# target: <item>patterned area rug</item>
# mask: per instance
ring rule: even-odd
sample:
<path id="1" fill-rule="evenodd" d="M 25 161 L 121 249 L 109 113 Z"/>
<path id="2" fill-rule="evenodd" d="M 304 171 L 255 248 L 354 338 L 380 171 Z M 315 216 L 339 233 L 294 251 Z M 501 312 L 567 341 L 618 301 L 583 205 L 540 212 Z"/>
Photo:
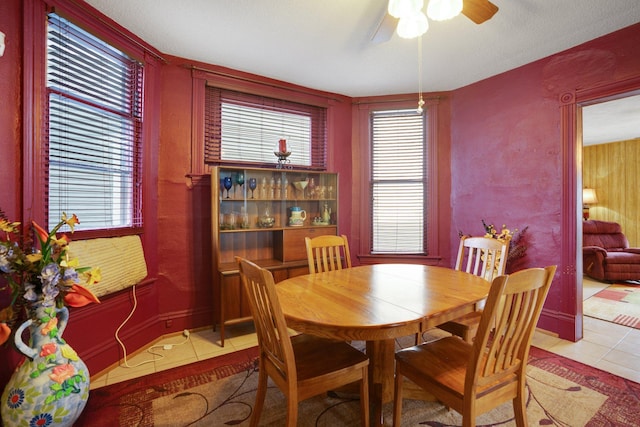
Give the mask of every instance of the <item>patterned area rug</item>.
<path id="1" fill-rule="evenodd" d="M 87 406 L 75 426 L 248 426 L 257 384 L 257 347 L 102 388 L 91 391 Z M 624 426 L 637 425 L 640 411 L 640 384 L 613 375 L 545 351 L 532 347 L 528 375 L 528 409 L 529 425 L 578 426 Z M 355 399 L 324 395 L 300 403 L 298 426 L 359 426 L 359 403 Z M 461 426 L 461 416 L 437 403 L 405 400 L 403 407 L 403 425 L 441 426 Z M 269 388 L 260 426 L 282 426 L 285 422 L 285 406 L 283 394 L 273 385 Z M 513 412 L 509 403 L 477 418 L 478 426 L 514 426 Z M 384 406 L 385 422 L 391 424 L 392 403 Z"/>
<path id="2" fill-rule="evenodd" d="M 583 302 L 583 311 L 584 315 L 608 321 L 638 329 L 640 329 L 640 285 L 614 284 L 597 293 Z"/>

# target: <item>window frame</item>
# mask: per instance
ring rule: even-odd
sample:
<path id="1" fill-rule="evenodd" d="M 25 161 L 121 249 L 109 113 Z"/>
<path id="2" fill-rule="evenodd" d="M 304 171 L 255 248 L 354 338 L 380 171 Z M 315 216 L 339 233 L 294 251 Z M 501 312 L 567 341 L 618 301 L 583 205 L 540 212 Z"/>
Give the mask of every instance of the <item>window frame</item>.
<path id="1" fill-rule="evenodd" d="M 241 163 L 248 166 L 253 165 L 271 164 L 266 160 L 268 153 L 264 160 L 222 159 L 222 106 L 226 99 L 228 104 L 272 112 L 297 115 L 301 117 L 308 117 L 310 121 L 309 164 L 303 164 L 295 163 L 295 159 L 287 165 L 298 169 L 327 170 L 327 160 L 328 108 L 324 106 L 318 106 L 283 97 L 269 96 L 222 88 L 208 83 L 205 87 L 205 139 L 204 144 L 205 156 L 205 163 L 213 165 L 234 163 Z M 271 146 L 273 152 L 277 145 L 278 139 L 274 136 Z M 275 154 L 272 162 L 276 161 Z"/>
<path id="2" fill-rule="evenodd" d="M 231 72 L 223 67 L 211 66 L 204 68 L 192 66 L 192 113 L 193 111 L 191 150 L 191 169 L 187 176 L 190 181 L 189 186 L 195 185 L 203 179 L 208 179 L 210 166 L 220 165 L 225 166 L 275 168 L 277 163 L 276 156 L 272 163 L 250 163 L 239 161 L 231 161 L 219 160 L 213 163 L 205 161 L 205 91 L 207 85 L 223 89 L 241 92 L 303 104 L 326 108 L 326 122 L 325 167 L 301 166 L 294 166 L 298 170 L 327 171 L 332 162 L 330 141 L 332 137 L 333 105 L 345 101 L 343 98 L 329 96 L 316 91 L 267 79 L 257 76 L 237 71 Z"/>
<path id="3" fill-rule="evenodd" d="M 142 85 L 145 70 L 141 62 L 131 58 L 107 41 L 88 32 L 54 11 L 48 14 L 47 41 L 53 35 L 55 42 L 46 50 L 55 54 L 45 56 L 49 72 L 45 85 L 46 106 L 44 110 L 44 143 L 42 156 L 46 159 L 48 199 L 46 216 L 50 227 L 58 222 L 63 211 L 76 213 L 85 223 L 94 221 L 103 223 L 84 230 L 99 231 L 142 228 L 142 129 L 144 93 Z M 97 58 L 100 63 L 110 63 L 120 68 L 118 72 L 104 68 L 107 78 L 102 87 L 97 80 L 97 86 L 87 84 L 81 74 L 73 69 L 68 73 L 54 70 L 64 67 L 69 57 L 73 62 L 73 49 L 85 51 L 87 45 L 92 46 L 89 54 L 84 56 Z M 89 192 L 97 195 L 92 202 L 104 205 L 114 201 L 105 192 L 110 190 L 120 195 L 119 212 L 90 208 L 85 212 L 82 206 L 67 206 L 69 200 L 87 195 L 77 193 L 79 186 L 88 186 Z M 68 177 L 77 174 L 86 174 L 90 168 L 94 171 L 87 176 L 84 183 L 69 181 Z M 125 97 L 102 96 L 99 91 L 112 93 L 125 87 L 122 93 Z M 108 223 L 114 213 L 125 218 L 120 224 Z M 114 129 L 101 132 L 99 122 Z M 59 43 L 68 36 L 70 49 L 65 49 L 66 43 Z M 98 138 L 95 144 L 86 142 L 87 137 Z M 75 154 L 71 151 L 85 150 L 86 156 Z M 74 136 L 74 129 L 87 129 L 79 131 Z M 121 184 L 108 185 L 115 180 Z M 119 130 L 125 133 L 112 133 Z"/>
<path id="4" fill-rule="evenodd" d="M 141 63 L 144 68 L 143 82 L 142 133 L 141 147 L 142 165 L 138 172 L 142 175 L 141 185 L 142 225 L 137 227 L 85 230 L 80 225 L 76 228 L 73 239 L 78 240 L 93 238 L 143 234 L 145 245 L 154 245 L 157 225 L 150 214 L 157 210 L 156 191 L 152 183 L 157 173 L 158 156 L 152 148 L 159 135 L 159 101 L 158 96 L 160 79 L 158 64 L 163 60 L 161 54 L 117 24 L 107 20 L 100 13 L 89 7 L 65 0 L 24 0 L 23 27 L 24 42 L 23 59 L 23 92 L 24 96 L 23 115 L 23 138 L 24 142 L 23 157 L 23 218 L 43 224 L 47 223 L 47 203 L 43 195 L 47 178 L 47 157 L 45 153 L 46 139 L 44 122 L 47 105 L 46 63 L 47 31 L 47 14 L 54 12 L 118 49 Z"/>
<path id="5" fill-rule="evenodd" d="M 425 231 L 425 223 L 427 219 L 428 185 L 428 138 L 428 108 L 420 116 L 414 108 L 397 110 L 393 109 L 377 109 L 369 111 L 369 119 L 371 136 L 369 143 L 372 149 L 369 184 L 368 188 L 372 202 L 376 200 L 375 196 L 378 191 L 381 203 L 372 203 L 369 212 L 369 217 L 372 223 L 372 232 L 370 242 L 370 253 L 376 255 L 424 255 L 428 253 L 428 244 Z M 411 140 L 415 142 L 419 140 L 419 148 L 410 152 L 417 156 L 419 151 L 423 158 L 419 167 L 422 180 L 403 178 L 394 173 L 391 177 L 383 172 L 376 177 L 375 171 L 385 171 L 389 169 L 383 168 L 375 169 L 374 133 L 376 126 L 376 117 L 382 121 L 377 125 L 384 127 L 383 123 L 393 117 L 409 118 L 422 126 L 420 137 Z M 422 223 L 422 235 L 419 241 L 420 250 L 385 250 L 381 248 L 376 250 L 377 223 L 384 229 L 388 231 L 388 226 L 380 218 L 376 221 L 377 206 L 380 205 L 381 213 L 389 212 L 383 207 L 390 202 L 394 206 L 398 191 L 405 191 L 407 187 L 412 188 L 417 184 L 422 194 L 422 204 L 418 220 Z M 389 233 L 383 233 L 378 245 L 385 246 L 385 241 L 396 246 L 402 239 L 397 237 L 389 239 L 385 237 Z M 391 156 L 398 152 L 400 147 L 395 146 L 399 139 L 397 132 L 390 138 L 385 140 L 394 144 Z M 400 218 L 393 224 L 415 224 L 414 218 L 404 219 Z M 398 125 L 395 120 L 392 127 L 399 132 L 406 131 L 406 124 Z M 393 199 L 385 198 L 389 186 L 394 188 Z M 382 155 L 379 160 L 390 159 L 390 155 Z M 385 129 L 380 128 L 382 133 L 391 130 L 390 126 Z M 405 234 L 405 238 L 409 239 L 412 233 Z M 405 154 L 404 158 L 408 159 L 413 156 Z M 381 136 L 380 143 L 384 142 L 385 138 Z M 394 159 L 394 165 L 401 163 Z M 384 150 L 384 144 L 379 147 Z M 410 206 L 402 204 L 405 208 Z M 400 188 L 396 187 L 400 184 Z"/>
<path id="6" fill-rule="evenodd" d="M 424 108 L 427 113 L 426 128 L 426 166 L 425 205 L 424 250 L 423 254 L 373 253 L 372 248 L 373 227 L 372 220 L 372 201 L 369 190 L 371 186 L 372 145 L 371 118 L 372 111 L 399 110 L 417 108 L 417 97 L 409 99 L 390 100 L 384 99 L 370 99 L 357 103 L 358 135 L 359 181 L 360 188 L 368 190 L 360 192 L 359 205 L 359 227 L 360 233 L 358 258 L 362 264 L 369 264 L 383 262 L 396 262 L 437 264 L 441 258 L 440 249 L 438 218 L 439 183 L 438 176 L 438 146 L 439 98 L 425 98 Z"/>

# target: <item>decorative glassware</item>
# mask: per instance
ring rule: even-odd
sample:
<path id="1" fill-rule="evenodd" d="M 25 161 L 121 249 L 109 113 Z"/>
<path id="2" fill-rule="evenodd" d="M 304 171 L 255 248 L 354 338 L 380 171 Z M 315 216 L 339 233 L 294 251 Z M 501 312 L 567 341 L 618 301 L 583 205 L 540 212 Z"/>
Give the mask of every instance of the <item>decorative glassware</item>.
<path id="1" fill-rule="evenodd" d="M 224 188 L 227 190 L 227 197 L 225 198 L 229 199 L 230 198 L 229 193 L 230 188 L 231 190 L 233 183 L 232 184 L 232 179 L 230 176 L 224 178 L 223 183 Z"/>
<path id="2" fill-rule="evenodd" d="M 249 181 L 249 188 L 251 191 L 251 198 L 254 199 L 254 191 L 257 187 L 257 182 L 256 178 L 250 178 Z"/>
<path id="3" fill-rule="evenodd" d="M 244 183 L 244 174 L 241 172 L 240 172 L 236 174 L 235 178 L 236 184 L 240 187 L 241 193 L 242 191 L 242 187 Z M 235 190 L 234 193 L 235 195 Z"/>

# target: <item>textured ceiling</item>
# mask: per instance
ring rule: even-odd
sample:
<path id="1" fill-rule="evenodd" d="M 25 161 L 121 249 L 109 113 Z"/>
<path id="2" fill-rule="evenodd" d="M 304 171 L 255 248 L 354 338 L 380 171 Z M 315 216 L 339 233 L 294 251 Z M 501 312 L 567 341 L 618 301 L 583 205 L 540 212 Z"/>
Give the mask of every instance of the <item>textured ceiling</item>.
<path id="1" fill-rule="evenodd" d="M 387 0 L 86 0 L 93 6 L 162 52 L 207 63 L 219 65 L 317 89 L 354 97 L 406 93 L 415 93 L 418 89 L 418 40 L 403 40 L 395 34 L 386 42 L 375 43 L 371 39 L 386 11 Z M 542 58 L 630 25 L 640 22 L 640 0 L 492 0 L 500 9 L 493 18 L 478 26 L 463 15 L 446 22 L 430 22 L 430 28 L 423 38 L 423 91 L 453 90 Z"/>

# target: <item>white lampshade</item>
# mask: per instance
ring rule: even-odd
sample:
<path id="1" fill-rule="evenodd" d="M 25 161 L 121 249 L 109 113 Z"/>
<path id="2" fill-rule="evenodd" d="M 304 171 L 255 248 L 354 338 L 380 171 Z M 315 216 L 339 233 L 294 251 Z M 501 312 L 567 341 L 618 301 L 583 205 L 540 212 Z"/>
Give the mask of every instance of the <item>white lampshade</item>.
<path id="1" fill-rule="evenodd" d="M 388 9 L 388 13 L 392 16 L 396 18 L 401 18 L 413 15 L 414 14 L 422 9 L 424 5 L 424 0 L 389 0 Z"/>
<path id="2" fill-rule="evenodd" d="M 450 19 L 460 14 L 462 10 L 463 6 L 463 0 L 430 0 L 427 7 L 427 14 L 430 19 L 437 21 L 441 21 Z"/>
<path id="3" fill-rule="evenodd" d="M 420 11 L 412 15 L 400 18 L 397 27 L 397 32 L 400 37 L 407 39 L 418 37 L 422 35 L 427 31 L 429 27 L 428 22 L 426 15 Z"/>
<path id="4" fill-rule="evenodd" d="M 595 189 L 589 188 L 584 188 L 583 191 L 583 205 L 590 205 L 597 204 L 598 200 L 596 194 Z"/>

